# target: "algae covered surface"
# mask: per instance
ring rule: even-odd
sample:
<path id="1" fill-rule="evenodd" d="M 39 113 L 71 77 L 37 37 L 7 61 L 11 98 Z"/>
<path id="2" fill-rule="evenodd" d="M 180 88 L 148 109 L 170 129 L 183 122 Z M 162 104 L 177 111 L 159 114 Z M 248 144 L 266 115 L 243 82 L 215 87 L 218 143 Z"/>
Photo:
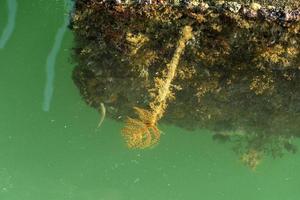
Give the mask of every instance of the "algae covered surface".
<path id="1" fill-rule="evenodd" d="M 231 2 L 201 1 L 168 2 L 160 1 L 131 2 L 91 0 L 78 0 L 76 4 L 70 27 L 75 34 L 74 61 L 77 65 L 73 73 L 73 79 L 85 101 L 97 109 L 103 102 L 106 107 L 107 115 L 113 119 L 131 122 L 131 127 L 122 132 L 129 147 L 142 148 L 154 145 L 159 141 L 160 132 L 157 127 L 158 123 L 167 123 L 187 129 L 205 128 L 211 131 L 215 140 L 232 142 L 235 150 L 245 164 L 254 169 L 264 156 L 281 157 L 286 151 L 296 153 L 296 148 L 293 144 L 293 140 L 300 135 L 300 13 L 297 1 L 260 1 L 256 3 L 244 1 Z M 182 41 L 184 27 L 191 27 L 191 38 Z M 180 44 L 184 45 L 181 53 L 177 55 Z M 174 76 L 169 75 L 174 68 Z M 173 66 L 175 57 L 178 62 Z M 134 107 L 138 116 L 133 114 Z"/>

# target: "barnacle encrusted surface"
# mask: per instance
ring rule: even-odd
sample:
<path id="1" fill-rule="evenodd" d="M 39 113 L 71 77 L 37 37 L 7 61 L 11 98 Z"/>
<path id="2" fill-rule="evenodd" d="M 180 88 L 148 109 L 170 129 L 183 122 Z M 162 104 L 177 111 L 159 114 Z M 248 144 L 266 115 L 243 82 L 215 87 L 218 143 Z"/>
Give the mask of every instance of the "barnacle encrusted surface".
<path id="1" fill-rule="evenodd" d="M 157 77 L 162 77 L 165 66 L 170 62 L 183 26 L 190 25 L 193 30 L 193 37 L 187 44 L 176 70 L 176 77 L 172 83 L 175 99 L 169 105 L 161 121 L 185 128 L 206 128 L 218 134 L 215 138 L 223 138 L 237 136 L 248 137 L 244 152 L 271 152 L 275 155 L 281 155 L 281 149 L 292 150 L 290 139 L 300 135 L 300 15 L 299 1 L 273 1 L 272 6 L 263 1 L 252 3 L 242 0 L 236 2 L 198 1 L 144 1 L 134 2 L 91 0 L 78 0 L 72 19 L 71 27 L 75 34 L 74 59 L 77 65 L 74 71 L 73 78 L 85 101 L 93 107 L 98 107 L 101 101 L 105 103 L 109 116 L 122 121 L 127 116 L 131 116 L 133 107 L 147 108 L 154 97 L 152 91 Z M 268 148 L 267 143 L 277 144 Z M 244 155 L 246 161 L 249 156 Z"/>

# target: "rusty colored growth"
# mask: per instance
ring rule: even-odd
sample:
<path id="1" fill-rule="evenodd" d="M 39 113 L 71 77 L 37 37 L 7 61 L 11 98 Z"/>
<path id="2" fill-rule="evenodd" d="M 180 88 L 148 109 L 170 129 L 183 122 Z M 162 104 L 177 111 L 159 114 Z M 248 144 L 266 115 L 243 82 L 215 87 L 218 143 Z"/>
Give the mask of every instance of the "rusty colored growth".
<path id="1" fill-rule="evenodd" d="M 251 170 L 255 171 L 257 167 L 260 163 L 262 159 L 262 153 L 257 151 L 258 150 L 253 149 L 249 149 L 248 151 L 243 154 L 240 158 L 240 159 L 244 165 L 245 165 L 251 169 Z"/>
<path id="2" fill-rule="evenodd" d="M 135 119 L 128 117 L 126 121 L 126 126 L 123 128 L 122 133 L 126 141 L 128 147 L 131 148 L 141 148 L 139 149 L 146 148 L 152 146 L 158 142 L 160 138 L 160 132 L 158 128 L 157 129 L 157 125 L 156 121 L 153 121 L 153 113 L 150 111 L 143 109 L 135 107 L 134 106 L 135 111 L 139 118 Z"/>
<path id="3" fill-rule="evenodd" d="M 177 47 L 172 58 L 170 62 L 163 73 L 165 75 L 164 78 L 157 78 L 155 81 L 155 86 L 154 91 L 157 91 L 157 95 L 154 99 L 154 101 L 150 103 L 151 110 L 147 110 L 135 107 L 135 111 L 138 116 L 138 119 L 129 118 L 126 120 L 126 124 L 122 131 L 124 137 L 129 148 L 145 148 L 150 147 L 158 143 L 160 136 L 160 132 L 157 127 L 157 123 L 163 115 L 167 106 L 168 99 L 172 98 L 173 94 L 171 88 L 171 83 L 175 76 L 177 67 L 179 63 L 180 58 L 186 46 L 186 42 L 192 38 L 192 27 L 187 25 L 182 29 L 182 33 L 181 37 L 178 41 Z"/>

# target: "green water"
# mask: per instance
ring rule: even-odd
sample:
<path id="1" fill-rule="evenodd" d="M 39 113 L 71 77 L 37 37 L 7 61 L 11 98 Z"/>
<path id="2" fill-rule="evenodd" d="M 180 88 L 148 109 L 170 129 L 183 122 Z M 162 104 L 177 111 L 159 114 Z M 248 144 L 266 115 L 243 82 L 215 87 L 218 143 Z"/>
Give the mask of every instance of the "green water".
<path id="1" fill-rule="evenodd" d="M 300 155 L 287 154 L 281 159 L 265 159 L 255 172 L 243 166 L 232 151 L 229 144 L 223 145 L 212 141 L 211 136 L 205 131 L 188 132 L 179 128 L 163 126 L 159 127 L 166 133 L 157 147 L 147 150 L 128 150 L 124 145 L 120 132 L 123 124 L 106 119 L 100 129 L 96 130 L 99 118 L 99 114 L 84 103 L 72 81 L 71 74 L 74 66 L 70 58 L 73 39 L 72 33 L 67 29 L 55 61 L 55 73 L 53 85 L 53 94 L 48 112 L 43 111 L 45 85 L 47 81 L 46 64 L 48 55 L 53 46 L 58 29 L 63 25 L 66 13 L 63 1 L 31 0 L 19 0 L 18 3 L 14 30 L 4 48 L 0 50 L 0 94 L 0 200 L 142 200 L 255 200 L 300 200 Z M 9 14 L 5 0 L 0 0 L 0 36 L 6 25 Z"/>

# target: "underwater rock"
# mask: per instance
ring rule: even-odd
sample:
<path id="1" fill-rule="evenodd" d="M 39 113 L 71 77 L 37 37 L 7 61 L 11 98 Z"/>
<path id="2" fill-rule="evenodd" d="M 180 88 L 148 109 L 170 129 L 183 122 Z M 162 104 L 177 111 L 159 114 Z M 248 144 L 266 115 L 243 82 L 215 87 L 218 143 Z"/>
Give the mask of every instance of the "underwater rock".
<path id="1" fill-rule="evenodd" d="M 236 2 L 226 2 L 223 4 L 223 8 L 228 10 L 234 13 L 238 13 L 242 6 L 242 5 Z"/>
<path id="2" fill-rule="evenodd" d="M 183 27 L 189 25 L 192 29 L 192 37 L 187 41 L 174 75 L 167 91 L 171 91 L 165 104 L 160 123 L 167 123 L 188 129 L 205 128 L 217 134 L 231 133 L 229 141 L 238 143 L 240 155 L 248 155 L 249 150 L 257 152 L 262 158 L 264 154 L 281 155 L 291 138 L 300 137 L 300 115 L 299 111 L 300 89 L 300 14 L 298 1 L 288 1 L 287 5 L 275 0 L 273 6 L 258 0 L 256 4 L 243 1 L 217 3 L 216 1 L 146 1 L 126 1 L 111 2 L 99 0 L 77 0 L 71 26 L 75 36 L 74 61 L 77 65 L 73 73 L 73 79 L 85 101 L 93 107 L 98 108 L 101 102 L 107 102 L 107 116 L 117 120 L 124 120 L 124 116 L 133 117 L 133 107 L 140 109 L 138 115 L 145 114 L 150 115 L 154 100 L 159 98 L 164 93 L 156 86 L 164 84 L 168 75 L 167 70 L 176 51 Z M 147 123 L 145 119 L 138 127 L 158 142 L 159 136 L 155 123 Z M 144 144 L 154 144 L 141 134 L 133 139 Z M 244 156 L 244 161 L 250 163 L 248 157 Z M 136 126 L 138 121 L 129 121 Z M 244 134 L 231 134 L 242 131 Z M 128 132 L 134 132 L 131 126 Z"/>

